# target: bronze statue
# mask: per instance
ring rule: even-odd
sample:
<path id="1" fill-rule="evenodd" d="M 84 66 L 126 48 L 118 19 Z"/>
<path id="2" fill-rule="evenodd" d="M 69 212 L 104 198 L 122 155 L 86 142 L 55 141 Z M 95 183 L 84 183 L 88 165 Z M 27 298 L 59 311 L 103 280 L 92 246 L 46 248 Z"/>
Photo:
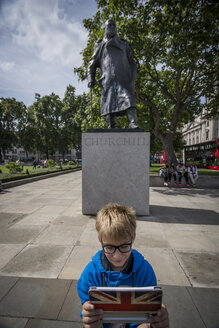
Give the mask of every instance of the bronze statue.
<path id="1" fill-rule="evenodd" d="M 130 129 L 131 128 L 138 128 L 136 112 L 136 103 L 134 89 L 137 70 L 132 51 L 127 41 L 122 39 L 117 36 L 117 30 L 115 21 L 109 18 L 105 23 L 104 37 L 95 44 L 94 52 L 92 57 L 89 62 L 88 69 L 88 87 L 93 88 L 95 83 L 96 68 L 100 68 L 100 77 L 99 82 L 101 90 L 101 115 L 106 117 L 108 128 L 115 128 L 115 117 L 127 114 Z"/>

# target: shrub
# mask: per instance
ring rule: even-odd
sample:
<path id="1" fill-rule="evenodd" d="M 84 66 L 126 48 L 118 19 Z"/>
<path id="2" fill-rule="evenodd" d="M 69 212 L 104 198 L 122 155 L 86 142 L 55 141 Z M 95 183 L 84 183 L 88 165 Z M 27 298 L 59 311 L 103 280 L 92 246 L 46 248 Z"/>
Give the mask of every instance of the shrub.
<path id="1" fill-rule="evenodd" d="M 20 164 L 13 162 L 10 162 L 4 166 L 9 170 L 10 173 L 17 173 L 22 172 L 23 168 L 18 165 Z"/>
<path id="2" fill-rule="evenodd" d="M 47 165 L 45 165 L 49 168 L 55 167 L 56 166 L 56 162 L 54 160 L 50 159 L 48 160 L 47 161 Z"/>
<path id="3" fill-rule="evenodd" d="M 68 164 L 70 166 L 75 164 L 73 161 L 69 161 Z"/>

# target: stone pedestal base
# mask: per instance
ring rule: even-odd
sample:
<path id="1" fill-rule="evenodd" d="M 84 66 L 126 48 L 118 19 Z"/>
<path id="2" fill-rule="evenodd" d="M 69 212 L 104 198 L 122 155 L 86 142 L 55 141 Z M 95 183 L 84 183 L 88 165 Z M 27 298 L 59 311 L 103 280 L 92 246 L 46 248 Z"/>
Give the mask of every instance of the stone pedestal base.
<path id="1" fill-rule="evenodd" d="M 131 129 L 118 132 L 109 130 L 111 132 L 102 132 L 93 130 L 82 134 L 82 210 L 83 214 L 94 215 L 105 205 L 113 202 L 125 205 L 130 206 L 135 210 L 137 215 L 149 215 L 149 174 L 150 134 Z"/>

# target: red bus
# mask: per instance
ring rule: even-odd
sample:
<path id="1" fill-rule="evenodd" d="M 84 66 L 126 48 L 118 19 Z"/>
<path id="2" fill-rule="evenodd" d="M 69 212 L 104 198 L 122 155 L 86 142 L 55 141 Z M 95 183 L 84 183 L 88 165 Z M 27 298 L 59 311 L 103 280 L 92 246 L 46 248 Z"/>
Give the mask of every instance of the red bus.
<path id="1" fill-rule="evenodd" d="M 166 151 L 162 150 L 158 152 L 156 152 L 153 156 L 152 154 L 153 159 L 153 163 L 161 164 L 165 164 L 165 152 Z"/>
<path id="2" fill-rule="evenodd" d="M 219 170 L 219 139 L 215 139 L 210 141 L 194 145 L 184 147 L 185 153 L 185 161 L 187 166 L 192 162 L 194 161 L 196 163 L 197 167 L 203 168 L 207 168 L 213 170 Z"/>

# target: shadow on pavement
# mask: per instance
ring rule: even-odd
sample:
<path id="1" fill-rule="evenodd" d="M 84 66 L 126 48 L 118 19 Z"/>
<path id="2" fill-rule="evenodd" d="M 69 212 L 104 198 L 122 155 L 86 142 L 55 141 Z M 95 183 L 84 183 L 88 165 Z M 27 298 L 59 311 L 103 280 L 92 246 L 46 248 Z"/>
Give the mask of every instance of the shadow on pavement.
<path id="1" fill-rule="evenodd" d="M 140 221 L 158 222 L 163 223 L 191 224 L 210 225 L 219 225 L 219 214 L 212 210 L 196 209 L 176 207 L 161 206 L 155 205 L 150 205 L 150 216 L 146 217 L 146 216 L 136 218 Z"/>
<path id="2" fill-rule="evenodd" d="M 209 196 L 214 198 L 218 198 L 219 196 L 219 189 L 200 189 L 192 188 L 194 189 L 188 188 L 173 188 L 169 187 L 164 188 L 164 187 L 157 189 L 159 188 L 154 187 L 153 190 L 153 191 L 164 195 L 175 196 L 187 196 L 191 197 L 204 196 Z"/>

